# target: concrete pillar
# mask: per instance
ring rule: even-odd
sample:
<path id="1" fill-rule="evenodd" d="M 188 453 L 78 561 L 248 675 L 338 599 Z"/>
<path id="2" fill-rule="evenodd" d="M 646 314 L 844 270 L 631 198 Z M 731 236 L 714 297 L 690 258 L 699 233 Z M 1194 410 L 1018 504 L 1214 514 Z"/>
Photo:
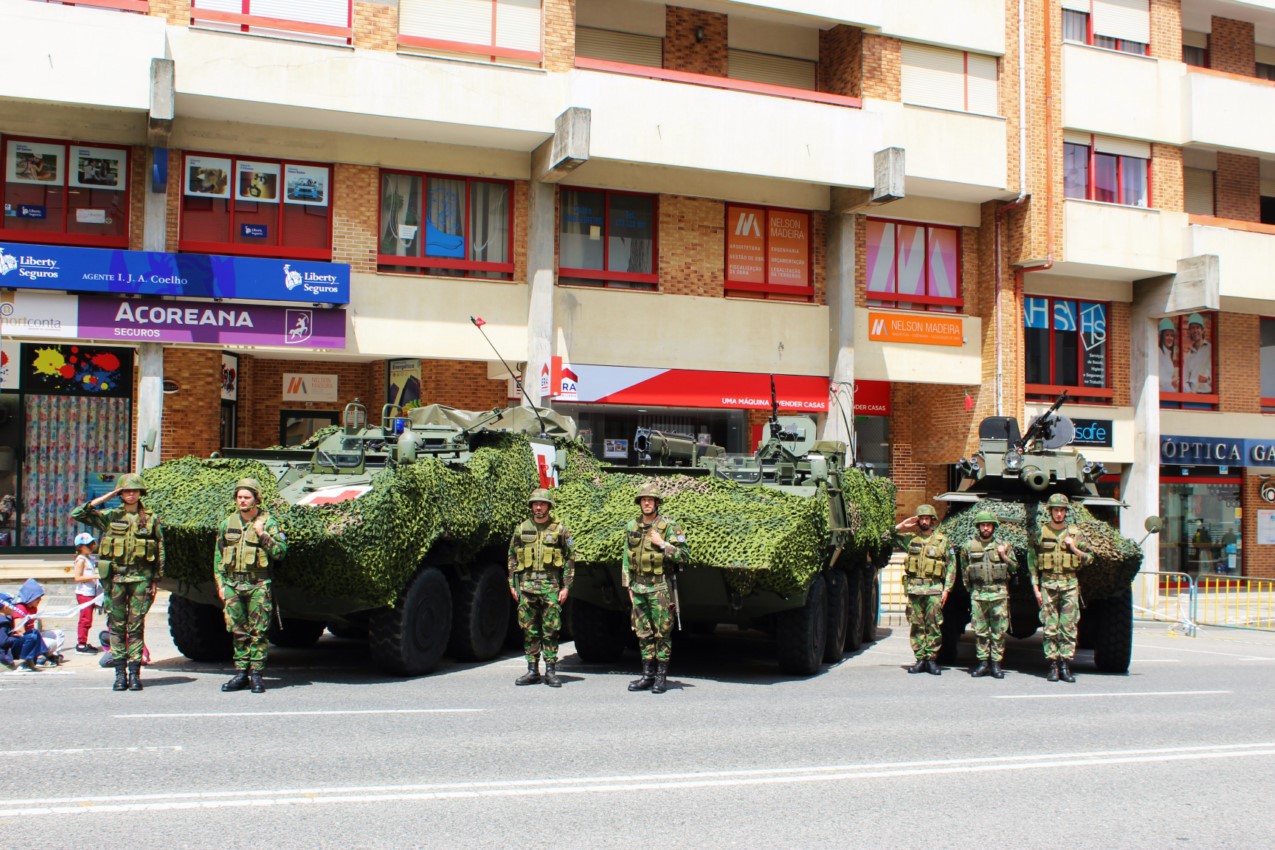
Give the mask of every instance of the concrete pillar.
<path id="1" fill-rule="evenodd" d="M 138 440 L 135 456 L 134 466 L 137 471 L 156 465 L 160 461 L 162 416 L 163 410 L 163 346 L 158 343 L 142 343 L 138 346 L 139 356 L 139 381 L 137 393 L 137 430 Z M 143 462 L 143 451 L 141 447 L 153 429 L 156 438 L 151 451 L 147 451 Z M 208 415 L 214 415 L 216 411 L 210 411 Z"/>
<path id="2" fill-rule="evenodd" d="M 1124 467 L 1121 478 L 1121 497 L 1130 506 L 1121 512 L 1121 534 L 1136 540 L 1143 538 L 1145 517 L 1159 513 L 1159 462 L 1160 422 L 1158 320 L 1156 305 L 1147 303 L 1148 299 L 1135 297 L 1132 307 L 1131 330 L 1131 388 L 1134 411 L 1134 462 Z M 1151 535 L 1144 543 L 1144 570 L 1158 570 L 1160 565 L 1158 535 Z"/>
<path id="3" fill-rule="evenodd" d="M 853 448 L 846 460 L 853 460 L 854 434 L 854 410 L 853 389 L 854 385 L 855 305 L 855 215 L 834 213 L 828 216 L 827 291 L 829 314 L 831 392 L 829 410 L 823 426 L 822 439 L 842 441 Z"/>
<path id="4" fill-rule="evenodd" d="M 527 253 L 528 301 L 526 367 L 523 374 L 524 387 L 533 404 L 541 407 L 544 403 L 541 393 L 540 376 L 543 369 L 551 368 L 554 328 L 554 289 L 555 203 L 556 193 L 554 184 L 533 179 L 530 184 L 529 195 L 528 246 Z"/>

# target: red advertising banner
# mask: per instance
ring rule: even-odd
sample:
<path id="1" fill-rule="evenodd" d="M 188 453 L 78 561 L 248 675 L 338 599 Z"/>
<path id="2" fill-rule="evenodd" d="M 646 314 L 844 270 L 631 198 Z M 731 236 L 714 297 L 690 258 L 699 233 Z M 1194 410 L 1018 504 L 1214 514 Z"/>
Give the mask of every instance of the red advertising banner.
<path id="1" fill-rule="evenodd" d="M 765 284 L 765 238 L 763 232 L 766 220 L 766 211 L 759 208 L 727 206 L 727 279 L 736 282 Z"/>
<path id="2" fill-rule="evenodd" d="M 891 385 L 889 381 L 858 380 L 854 381 L 854 415 L 868 415 L 887 416 L 891 414 L 890 395 Z"/>
<path id="3" fill-rule="evenodd" d="M 772 284 L 803 287 L 810 285 L 809 263 L 810 259 L 810 215 L 805 213 L 776 210 L 769 212 L 769 240 L 767 255 L 768 282 Z"/>
<path id="4" fill-rule="evenodd" d="M 771 402 L 769 374 L 586 365 L 573 364 L 563 368 L 572 370 L 576 376 L 576 398 L 579 402 L 674 407 L 728 409 L 769 409 Z M 829 382 L 827 378 L 814 376 L 775 375 L 776 398 L 781 411 L 788 413 L 804 412 L 813 413 L 826 412 L 829 400 Z"/>

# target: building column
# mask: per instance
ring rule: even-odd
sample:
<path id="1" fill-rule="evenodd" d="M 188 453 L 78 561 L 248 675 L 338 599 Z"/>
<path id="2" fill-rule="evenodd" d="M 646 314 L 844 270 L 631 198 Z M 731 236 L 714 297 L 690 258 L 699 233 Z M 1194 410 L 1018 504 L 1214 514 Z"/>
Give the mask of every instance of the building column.
<path id="1" fill-rule="evenodd" d="M 1131 388 L 1134 413 L 1134 438 L 1133 463 L 1125 465 L 1121 477 L 1121 497 L 1130 506 L 1121 513 L 1121 534 L 1135 540 L 1143 539 L 1145 518 L 1159 513 L 1159 489 L 1160 397 L 1158 319 L 1154 305 L 1146 303 L 1149 299 L 1134 297 L 1131 322 Z M 1160 567 L 1158 535 L 1149 535 L 1143 545 L 1143 569 L 1154 571 Z"/>
<path id="2" fill-rule="evenodd" d="M 855 458 L 854 425 L 855 267 L 855 215 L 834 213 L 829 215 L 826 278 L 830 329 L 830 403 L 821 438 L 844 442 L 851 448 L 846 460 L 851 463 Z"/>

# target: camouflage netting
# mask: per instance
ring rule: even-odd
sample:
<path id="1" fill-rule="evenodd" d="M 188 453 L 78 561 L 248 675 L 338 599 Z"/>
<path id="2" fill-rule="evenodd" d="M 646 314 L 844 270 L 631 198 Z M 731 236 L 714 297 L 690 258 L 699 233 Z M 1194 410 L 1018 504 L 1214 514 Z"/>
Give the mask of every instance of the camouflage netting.
<path id="1" fill-rule="evenodd" d="M 1108 598 L 1127 590 L 1142 561 L 1142 552 L 1135 541 L 1120 535 L 1117 529 L 1093 516 L 1085 506 L 1073 502 L 1068 514 L 1068 523 L 1077 525 L 1089 541 L 1095 560 L 1078 572 L 1082 595 L 1087 601 Z M 1043 502 L 1025 504 L 991 499 L 985 499 L 942 521 L 940 527 L 955 546 L 976 534 L 974 519 L 977 511 L 990 510 L 999 519 L 998 538 L 1013 544 L 1020 564 L 1026 566 L 1028 539 L 1037 537 L 1039 527 L 1050 522 Z"/>

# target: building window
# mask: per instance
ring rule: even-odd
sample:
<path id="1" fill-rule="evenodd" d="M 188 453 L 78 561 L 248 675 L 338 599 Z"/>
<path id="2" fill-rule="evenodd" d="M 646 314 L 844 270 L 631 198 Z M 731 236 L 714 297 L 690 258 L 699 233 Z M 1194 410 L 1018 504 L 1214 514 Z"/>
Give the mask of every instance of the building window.
<path id="1" fill-rule="evenodd" d="M 1255 63 L 1255 76 L 1261 79 L 1275 81 L 1275 64 L 1271 64 L 1260 62 Z"/>
<path id="2" fill-rule="evenodd" d="M 1266 413 L 1275 413 L 1275 318 L 1261 318 L 1260 323 L 1260 387 L 1262 411 Z"/>
<path id="3" fill-rule="evenodd" d="M 775 85 L 812 91 L 816 90 L 817 62 L 808 59 L 768 54 L 734 48 L 728 48 L 728 77 L 770 85 Z"/>
<path id="4" fill-rule="evenodd" d="M 1139 55 L 1149 55 L 1150 19 L 1148 0 L 1062 0 L 1063 40 L 1079 42 L 1103 48 Z"/>
<path id="5" fill-rule="evenodd" d="M 470 59 L 483 58 L 492 62 L 538 65 L 541 60 L 541 0 L 405 0 L 399 0 L 399 42 L 400 47 L 420 49 L 433 54 L 458 56 Z"/>
<path id="6" fill-rule="evenodd" d="M 182 158 L 182 191 L 179 251 L 325 260 L 331 259 L 331 166 L 312 163 L 189 153 Z"/>
<path id="7" fill-rule="evenodd" d="M 811 216 L 809 212 L 793 210 L 726 205 L 726 256 L 725 291 L 732 295 L 758 295 L 808 299 L 813 297 L 811 266 Z"/>
<path id="8" fill-rule="evenodd" d="M 190 7 L 191 23 L 198 27 L 230 32 L 241 32 L 316 41 L 320 43 L 347 45 L 351 43 L 353 33 L 351 0 L 305 0 L 301 2 L 282 0 L 192 0 Z"/>
<path id="9" fill-rule="evenodd" d="M 513 222 L 512 183 L 446 176 L 383 171 L 381 175 L 381 197 L 378 232 L 378 271 L 512 280 L 513 275 Z"/>
<path id="10" fill-rule="evenodd" d="M 6 137 L 3 141 L 3 179 L 4 216 L 0 223 L 0 237 L 14 241 L 127 248 L 129 235 L 130 188 L 130 150 L 125 147 Z"/>
<path id="11" fill-rule="evenodd" d="M 657 289 L 656 195 L 564 188 L 560 193 L 559 284 L 584 285 L 650 290 Z"/>
<path id="12" fill-rule="evenodd" d="M 1120 148 L 1135 147 L 1143 143 L 1110 140 L 1105 147 L 1102 139 L 1086 144 L 1070 141 L 1064 142 L 1064 185 L 1066 197 L 1083 199 L 1141 207 L 1149 207 L 1149 156 L 1136 156 L 1117 152 Z"/>
<path id="13" fill-rule="evenodd" d="M 902 45 L 901 60 L 901 96 L 905 103 L 993 115 L 999 112 L 997 92 L 997 59 L 991 56 L 906 42 Z"/>
<path id="14" fill-rule="evenodd" d="M 1189 167 L 1183 167 L 1185 198 L 1184 208 L 1187 213 L 1199 215 L 1215 215 L 1215 172 L 1211 170 Z"/>
<path id="15" fill-rule="evenodd" d="M 578 26 L 576 30 L 576 56 L 634 65 L 659 68 L 663 65 L 663 39 L 655 36 L 590 27 Z"/>
<path id="16" fill-rule="evenodd" d="M 1244 575 L 1242 522 L 1243 508 L 1241 473 L 1235 470 L 1220 475 L 1218 467 L 1161 467 L 1159 501 L 1163 525 L 1160 537 L 1161 570 L 1168 572 L 1187 572 L 1200 581 L 1201 589 L 1220 590 L 1213 576 Z"/>
<path id="17" fill-rule="evenodd" d="M 1188 409 L 1216 409 L 1218 401 L 1217 362 L 1216 348 L 1218 343 L 1215 313 L 1192 313 L 1187 316 L 1161 319 L 1159 323 L 1159 370 L 1161 407 Z"/>
<path id="18" fill-rule="evenodd" d="M 963 305 L 960 282 L 960 229 L 955 227 L 867 219 L 867 306 L 884 306 L 905 309 L 958 313 Z"/>
<path id="19" fill-rule="evenodd" d="M 1087 11 L 1081 11 L 1065 8 L 1062 11 L 1063 36 L 1064 40 L 1087 44 L 1091 43 L 1091 36 L 1089 30 L 1090 17 Z"/>
<path id="20" fill-rule="evenodd" d="M 1107 349 L 1109 304 L 1103 303 L 1038 296 L 1023 298 L 1026 392 L 1030 400 L 1052 400 L 1064 389 L 1076 399 L 1091 402 L 1111 402 Z"/>
<path id="21" fill-rule="evenodd" d="M 1208 34 L 1203 32 L 1182 30 L 1182 59 L 1185 64 L 1191 66 L 1208 68 L 1209 64 Z"/>

